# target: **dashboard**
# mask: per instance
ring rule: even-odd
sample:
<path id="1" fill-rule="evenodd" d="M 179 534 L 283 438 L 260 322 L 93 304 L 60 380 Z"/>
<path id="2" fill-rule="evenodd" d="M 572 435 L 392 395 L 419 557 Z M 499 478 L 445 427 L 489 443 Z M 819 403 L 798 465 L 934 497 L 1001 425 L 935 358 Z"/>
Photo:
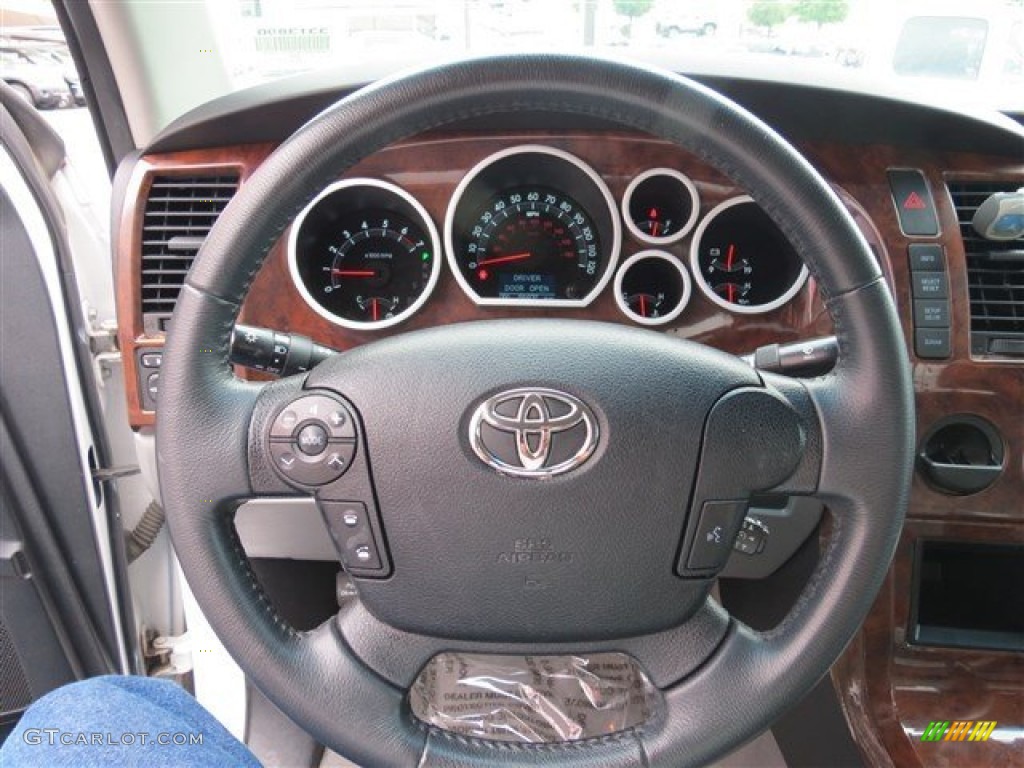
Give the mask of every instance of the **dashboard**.
<path id="1" fill-rule="evenodd" d="M 368 157 L 319 189 L 272 246 L 239 315 L 242 323 L 306 336 L 340 351 L 409 330 L 498 317 L 562 317 L 638 326 L 745 355 L 767 344 L 797 343 L 837 333 L 815 283 L 783 234 L 737 183 L 670 143 L 616 127 L 590 124 L 545 125 L 525 119 L 502 124 L 471 122 L 406 139 Z M 867 98 L 752 82 L 723 89 L 788 136 L 839 194 L 877 258 L 896 301 L 914 374 L 921 461 L 913 482 L 909 516 L 889 577 L 863 629 L 833 672 L 833 683 L 851 730 L 872 762 L 918 765 L 935 764 L 918 738 L 931 720 L 958 717 L 1013 722 L 1024 690 L 1024 654 L 995 648 L 923 642 L 919 635 L 921 549 L 936 542 L 985 546 L 1024 545 L 1024 357 L 1009 325 L 1024 314 L 1024 273 L 1011 265 L 993 279 L 991 253 L 977 250 L 963 219 L 969 195 L 1024 187 L 1024 143 L 1015 136 L 964 116 Z M 220 209 L 288 134 L 342 92 L 268 94 L 260 105 L 211 109 L 175 126 L 119 170 L 114 233 L 121 346 L 132 427 L 151 433 L 158 411 L 159 355 L 185 268 Z M 969 450 L 950 458 L 930 446 L 953 441 L 942 429 L 981 424 L 990 449 L 975 463 Z M 943 466 L 984 469 L 976 488 L 950 487 Z M 979 745 L 995 763 L 1012 757 L 1012 741 Z M 262 373 L 240 368 L 237 375 L 260 380 Z M 255 126 L 241 135 L 231 129 L 240 123 Z"/>

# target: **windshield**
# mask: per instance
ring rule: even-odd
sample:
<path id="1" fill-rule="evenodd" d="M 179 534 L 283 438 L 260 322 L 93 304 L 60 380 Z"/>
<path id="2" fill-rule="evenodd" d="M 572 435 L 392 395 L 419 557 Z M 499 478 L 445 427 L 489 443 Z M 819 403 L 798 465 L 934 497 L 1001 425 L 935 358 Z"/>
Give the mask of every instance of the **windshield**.
<path id="1" fill-rule="evenodd" d="M 351 0 L 205 0 L 230 86 L 235 89 L 312 70 L 341 67 L 349 71 L 350 82 L 367 81 L 396 70 L 458 56 L 527 50 L 592 51 L 614 56 L 649 60 L 683 72 L 740 75 L 877 90 L 919 98 L 1024 112 L 1024 0 L 897 2 L 890 0 L 573 0 L 461 0 L 378 2 Z"/>

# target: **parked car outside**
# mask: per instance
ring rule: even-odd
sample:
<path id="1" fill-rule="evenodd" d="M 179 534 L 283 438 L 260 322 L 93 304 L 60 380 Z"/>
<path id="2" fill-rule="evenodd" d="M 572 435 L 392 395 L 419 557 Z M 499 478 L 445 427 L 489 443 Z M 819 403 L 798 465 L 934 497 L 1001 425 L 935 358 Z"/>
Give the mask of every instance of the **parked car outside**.
<path id="1" fill-rule="evenodd" d="M 2 79 L 20 95 L 39 109 L 48 109 L 70 104 L 74 98 L 59 66 L 39 63 L 21 48 L 16 46 L 5 45 L 0 48 L 0 64 L 2 64 Z"/>

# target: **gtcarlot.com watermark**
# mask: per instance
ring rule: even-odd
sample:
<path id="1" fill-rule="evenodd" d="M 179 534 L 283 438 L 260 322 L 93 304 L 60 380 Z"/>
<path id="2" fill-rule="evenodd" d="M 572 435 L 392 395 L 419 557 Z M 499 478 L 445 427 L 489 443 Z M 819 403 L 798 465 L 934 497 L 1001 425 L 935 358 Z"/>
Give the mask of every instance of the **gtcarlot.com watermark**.
<path id="1" fill-rule="evenodd" d="M 196 732 L 126 732 L 68 731 L 50 728 L 31 728 L 24 731 L 22 736 L 25 743 L 34 746 L 42 745 L 51 746 L 117 746 L 121 747 L 144 746 L 155 744 L 161 746 L 202 746 L 204 734 Z"/>

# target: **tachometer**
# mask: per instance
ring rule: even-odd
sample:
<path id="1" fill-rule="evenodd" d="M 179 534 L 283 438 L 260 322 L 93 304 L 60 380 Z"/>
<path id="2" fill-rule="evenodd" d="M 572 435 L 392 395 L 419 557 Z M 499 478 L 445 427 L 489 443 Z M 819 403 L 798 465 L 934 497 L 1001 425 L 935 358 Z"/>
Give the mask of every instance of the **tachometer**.
<path id="1" fill-rule="evenodd" d="M 300 294 L 318 314 L 339 325 L 363 329 L 388 327 L 403 320 L 423 305 L 437 280 L 440 264 L 437 233 L 427 213 L 417 201 L 401 189 L 386 182 L 369 179 L 353 179 L 335 183 L 318 196 L 295 220 L 289 245 L 289 266 Z"/>
<path id="2" fill-rule="evenodd" d="M 448 211 L 445 234 L 449 262 L 461 287 L 480 305 L 526 305 L 540 301 L 549 306 L 584 306 L 590 302 L 608 282 L 618 256 L 620 232 L 611 194 L 596 173 L 577 158 L 560 150 L 538 146 L 525 146 L 499 152 L 475 166 L 457 188 Z"/>
<path id="3" fill-rule="evenodd" d="M 723 201 L 710 211 L 697 228 L 691 244 L 691 269 L 698 287 L 713 302 L 733 312 L 744 314 L 765 313 L 781 307 L 798 293 L 808 277 L 808 270 L 791 244 L 771 218 L 747 195 Z"/>

